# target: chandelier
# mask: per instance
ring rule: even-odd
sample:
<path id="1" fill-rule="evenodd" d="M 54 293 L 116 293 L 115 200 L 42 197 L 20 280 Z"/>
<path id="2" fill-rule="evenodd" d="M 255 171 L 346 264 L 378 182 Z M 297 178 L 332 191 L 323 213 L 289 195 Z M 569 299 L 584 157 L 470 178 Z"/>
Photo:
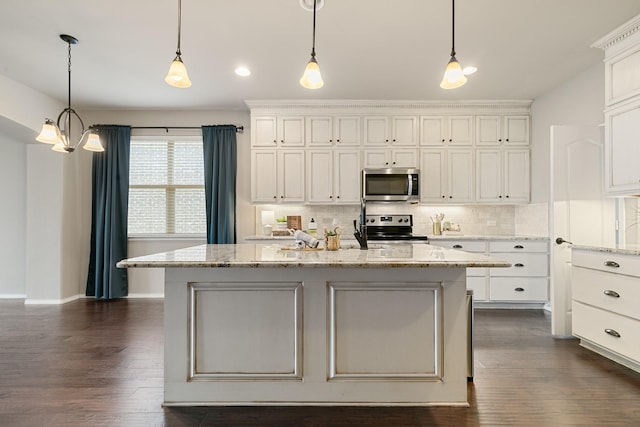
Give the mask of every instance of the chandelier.
<path id="1" fill-rule="evenodd" d="M 74 36 L 63 34 L 59 37 L 68 44 L 68 106 L 59 114 L 56 122 L 48 118 L 46 119 L 41 131 L 36 140 L 40 142 L 53 145 L 52 149 L 57 152 L 68 153 L 75 151 L 87 135 L 87 140 L 83 148 L 88 151 L 99 152 L 104 151 L 97 133 L 91 128 L 85 129 L 84 123 L 78 114 L 71 106 L 71 45 L 79 42 Z M 77 142 L 73 143 L 71 135 L 71 122 L 72 116 L 75 116 L 79 122 L 81 127 L 81 135 Z"/>

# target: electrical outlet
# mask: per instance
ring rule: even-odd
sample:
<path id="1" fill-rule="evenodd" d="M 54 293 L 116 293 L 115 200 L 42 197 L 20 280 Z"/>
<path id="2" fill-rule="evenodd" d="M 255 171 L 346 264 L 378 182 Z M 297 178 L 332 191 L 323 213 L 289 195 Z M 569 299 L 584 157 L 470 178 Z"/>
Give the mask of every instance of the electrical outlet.
<path id="1" fill-rule="evenodd" d="M 487 220 L 487 226 L 495 226 L 497 225 L 496 220 Z"/>

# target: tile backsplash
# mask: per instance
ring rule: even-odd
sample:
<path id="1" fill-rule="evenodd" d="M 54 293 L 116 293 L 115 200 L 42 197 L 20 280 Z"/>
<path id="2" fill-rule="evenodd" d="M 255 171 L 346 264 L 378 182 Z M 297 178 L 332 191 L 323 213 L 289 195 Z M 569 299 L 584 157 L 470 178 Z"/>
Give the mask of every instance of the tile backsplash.
<path id="1" fill-rule="evenodd" d="M 367 214 L 412 214 L 414 222 L 414 234 L 431 234 L 432 226 L 430 217 L 443 212 L 445 220 L 460 225 L 462 235 L 512 235 L 516 234 L 542 236 L 547 236 L 547 216 L 546 203 L 520 206 L 508 205 L 482 205 L 444 206 L 414 205 L 402 203 L 367 203 Z M 313 217 L 318 224 L 318 232 L 321 233 L 324 227 L 343 226 L 345 234 L 352 234 L 354 220 L 359 218 L 360 206 L 354 205 L 257 205 L 255 219 L 255 234 L 262 235 L 261 212 L 265 210 L 274 211 L 276 217 L 291 215 L 301 215 L 304 229 Z"/>

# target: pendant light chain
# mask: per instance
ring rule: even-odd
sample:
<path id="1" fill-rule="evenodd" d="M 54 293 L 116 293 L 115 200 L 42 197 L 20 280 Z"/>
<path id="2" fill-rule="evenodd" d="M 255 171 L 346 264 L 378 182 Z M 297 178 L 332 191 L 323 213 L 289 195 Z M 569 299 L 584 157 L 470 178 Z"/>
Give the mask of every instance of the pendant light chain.
<path id="1" fill-rule="evenodd" d="M 181 38 L 181 0 L 178 0 L 178 34 L 177 47 L 176 54 L 177 56 L 181 56 L 180 46 Z"/>
<path id="2" fill-rule="evenodd" d="M 311 54 L 312 58 L 315 58 L 315 44 L 316 24 L 316 4 L 317 0 L 314 0 L 313 20 L 313 26 L 312 45 L 312 50 Z"/>

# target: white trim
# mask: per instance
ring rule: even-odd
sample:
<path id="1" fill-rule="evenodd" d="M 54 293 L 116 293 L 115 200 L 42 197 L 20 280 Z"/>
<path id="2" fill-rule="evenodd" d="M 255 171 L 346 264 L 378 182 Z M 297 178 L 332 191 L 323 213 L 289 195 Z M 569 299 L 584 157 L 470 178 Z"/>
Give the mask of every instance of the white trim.
<path id="1" fill-rule="evenodd" d="M 164 294 L 162 293 L 134 293 L 130 294 L 126 297 L 124 298 L 135 299 L 164 299 Z"/>
<path id="2" fill-rule="evenodd" d="M 0 299 L 26 299 L 26 294 L 0 294 Z"/>
<path id="3" fill-rule="evenodd" d="M 73 296 L 62 299 L 31 299 L 27 298 L 24 302 L 25 305 L 56 305 L 63 304 L 74 301 L 81 298 L 84 298 L 85 296 L 81 294 L 78 294 Z"/>

